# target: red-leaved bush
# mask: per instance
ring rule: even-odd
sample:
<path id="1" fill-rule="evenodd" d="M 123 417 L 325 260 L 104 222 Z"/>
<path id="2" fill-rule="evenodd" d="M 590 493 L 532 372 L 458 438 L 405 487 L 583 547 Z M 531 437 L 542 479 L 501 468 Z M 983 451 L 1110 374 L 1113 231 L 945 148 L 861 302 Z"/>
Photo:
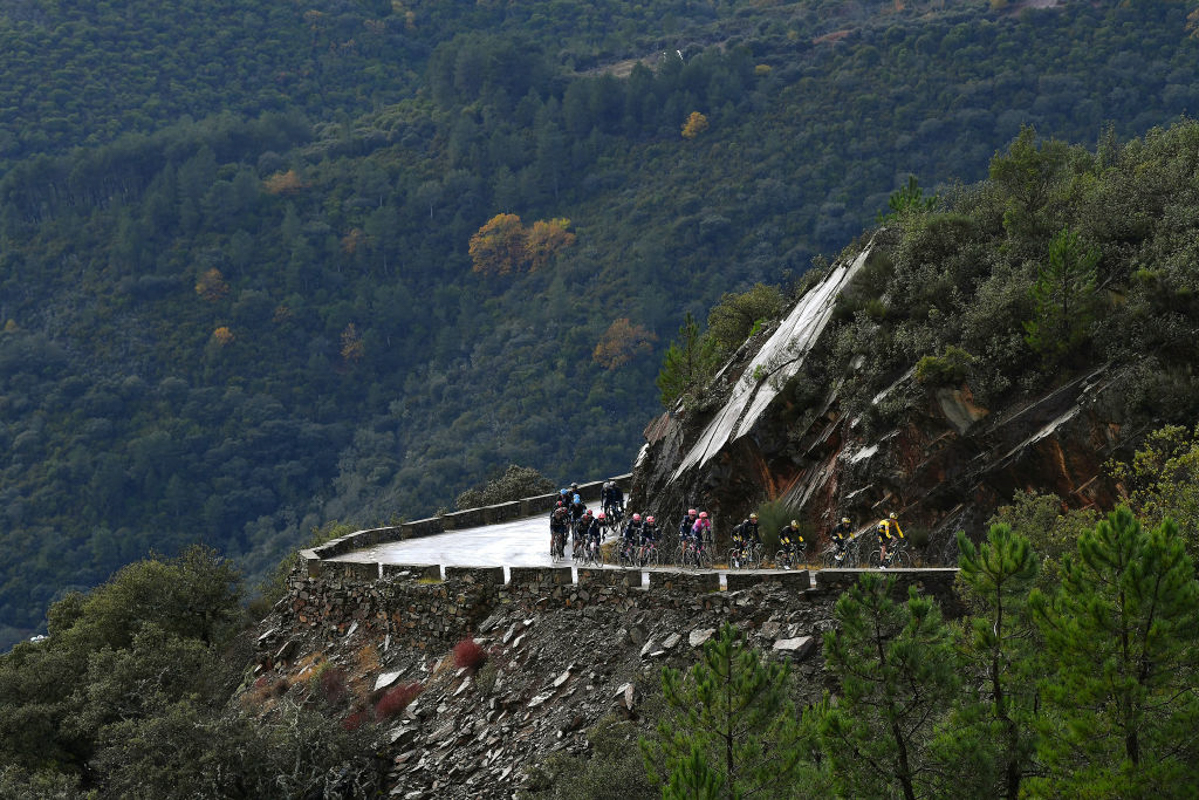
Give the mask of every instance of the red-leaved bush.
<path id="1" fill-rule="evenodd" d="M 375 715 L 377 719 L 383 720 L 399 714 L 423 691 L 424 687 L 420 682 L 414 681 L 394 687 L 389 690 L 380 698 L 375 707 Z"/>
<path id="2" fill-rule="evenodd" d="M 326 701 L 335 705 L 341 702 L 348 695 L 348 688 L 344 670 L 334 667 L 322 670 L 319 678 L 321 691 Z"/>
<path id="3" fill-rule="evenodd" d="M 483 665 L 488 660 L 488 654 L 485 649 L 472 639 L 468 638 L 460 641 L 453 649 L 454 662 L 457 667 L 461 668 L 465 667 L 475 669 Z"/>
<path id="4" fill-rule="evenodd" d="M 342 722 L 342 726 L 344 730 L 351 732 L 356 730 L 371 719 L 370 713 L 368 709 L 359 709 L 346 717 Z"/>

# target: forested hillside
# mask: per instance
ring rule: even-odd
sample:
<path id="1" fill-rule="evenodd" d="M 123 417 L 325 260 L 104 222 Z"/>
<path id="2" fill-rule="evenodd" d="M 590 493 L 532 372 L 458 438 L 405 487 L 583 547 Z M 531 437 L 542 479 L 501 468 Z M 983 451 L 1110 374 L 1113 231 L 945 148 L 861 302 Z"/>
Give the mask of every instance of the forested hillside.
<path id="1" fill-rule="evenodd" d="M 659 397 L 653 376 L 685 311 L 700 317 L 726 292 L 797 278 L 816 257 L 836 253 L 872 221 L 911 172 L 927 187 L 982 178 L 991 157 L 1029 123 L 1043 136 L 1090 142 L 1138 135 L 1195 107 L 1199 49 L 1188 28 L 1189 2 L 1071 3 L 1042 11 L 999 3 L 699 3 L 334 3 L 305 6 L 44 2 L 0 3 L 0 401 L 0 643 L 35 630 L 53 596 L 102 581 L 113 569 L 154 549 L 170 554 L 198 539 L 240 559 L 253 578 L 328 519 L 359 523 L 427 513 L 512 461 L 565 481 L 626 470 Z M 489 231 L 528 232 L 528 252 L 504 265 L 479 230 L 507 212 Z"/>

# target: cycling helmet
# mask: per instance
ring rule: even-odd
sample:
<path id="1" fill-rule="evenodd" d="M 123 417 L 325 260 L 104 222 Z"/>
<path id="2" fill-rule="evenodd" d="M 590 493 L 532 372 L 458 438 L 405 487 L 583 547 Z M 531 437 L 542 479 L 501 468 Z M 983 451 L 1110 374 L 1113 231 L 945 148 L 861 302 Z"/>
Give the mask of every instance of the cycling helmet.
<path id="1" fill-rule="evenodd" d="M 570 487 L 571 489 L 577 491 L 579 486 L 577 482 L 572 482 L 571 486 Z"/>
<path id="2" fill-rule="evenodd" d="M 568 495 L 568 491 L 566 488 L 562 488 L 561 490 L 560 488 L 559 494 L 564 496 Z"/>
<path id="3" fill-rule="evenodd" d="M 578 503 L 582 502 L 581 497 L 578 493 L 573 496 L 573 502 Z"/>
<path id="4" fill-rule="evenodd" d="M 705 511 L 699 513 L 699 517 L 702 519 L 707 519 L 709 514 Z"/>
<path id="5" fill-rule="evenodd" d="M 597 516 L 596 514 L 596 519 L 602 521 L 606 519 L 606 517 L 605 513 L 601 511 Z"/>
<path id="6" fill-rule="evenodd" d="M 645 521 L 649 524 L 654 524 L 655 520 L 656 519 L 652 516 L 648 516 Z"/>
<path id="7" fill-rule="evenodd" d="M 790 524 L 790 527 L 794 528 L 798 528 L 799 524 L 797 520 L 793 519 Z"/>
<path id="8" fill-rule="evenodd" d="M 758 515 L 756 513 L 752 513 L 748 516 L 751 521 L 755 521 L 758 519 Z"/>
<path id="9" fill-rule="evenodd" d="M 897 515 L 894 511 L 889 514 L 889 518 L 893 520 L 897 520 Z"/>
<path id="10" fill-rule="evenodd" d="M 633 516 L 633 521 L 636 522 L 640 522 L 641 520 L 641 515 L 638 513 L 634 513 Z"/>
<path id="11" fill-rule="evenodd" d="M 847 517 L 843 517 L 840 521 L 844 524 L 850 524 L 851 520 Z"/>
<path id="12" fill-rule="evenodd" d="M 593 512 L 589 509 L 587 509 L 584 514 L 583 516 L 586 517 L 591 517 Z"/>
<path id="13" fill-rule="evenodd" d="M 690 508 L 687 513 L 691 516 L 696 516 L 698 512 L 695 508 Z"/>

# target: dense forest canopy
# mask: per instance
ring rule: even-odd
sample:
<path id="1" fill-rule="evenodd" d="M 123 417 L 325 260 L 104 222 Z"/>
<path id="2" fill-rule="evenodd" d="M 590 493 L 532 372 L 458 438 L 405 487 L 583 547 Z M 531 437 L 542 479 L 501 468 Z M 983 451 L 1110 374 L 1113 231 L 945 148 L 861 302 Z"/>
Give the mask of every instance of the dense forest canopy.
<path id="1" fill-rule="evenodd" d="M 816 257 L 833 255 L 870 223 L 912 173 L 928 188 L 983 178 L 992 157 L 1031 124 L 1040 136 L 1087 142 L 1138 136 L 1195 108 L 1199 45 L 1190 35 L 1187 2 L 1069 3 L 1045 11 L 997 3 L 802 2 L 798 3 L 332 3 L 307 6 L 60 2 L 0 3 L 0 427 L 0 643 L 36 630 L 49 601 L 70 589 L 94 586 L 128 561 L 202 540 L 238 560 L 253 580 L 317 526 L 333 518 L 361 524 L 429 513 L 509 462 L 530 465 L 563 482 L 626 470 L 657 400 L 656 369 L 685 311 L 701 319 L 724 293 L 797 279 Z M 473 269 L 471 239 L 499 214 L 513 214 L 529 232 L 569 221 L 549 256 L 502 276 Z M 682 134 L 695 111 L 708 123 Z"/>

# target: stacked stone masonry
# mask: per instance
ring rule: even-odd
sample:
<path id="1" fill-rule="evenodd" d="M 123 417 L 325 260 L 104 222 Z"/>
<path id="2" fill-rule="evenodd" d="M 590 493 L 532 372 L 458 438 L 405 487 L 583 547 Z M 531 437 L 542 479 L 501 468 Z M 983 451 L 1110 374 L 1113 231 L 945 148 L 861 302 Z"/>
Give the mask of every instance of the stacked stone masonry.
<path id="1" fill-rule="evenodd" d="M 620 612 L 636 609 L 708 609 L 726 606 L 729 599 L 760 583 L 779 583 L 797 603 L 821 602 L 852 587 L 862 570 L 826 570 L 816 573 L 815 587 L 808 571 L 787 572 L 729 573 L 726 577 L 728 591 L 722 591 L 718 572 L 651 570 L 645 587 L 641 570 L 579 568 L 576 582 L 569 567 L 512 567 L 506 582 L 503 568 L 445 567 L 446 580 L 439 580 L 440 568 L 435 565 L 382 565 L 371 563 L 321 562 L 318 569 L 292 575 L 289 598 L 282 609 L 285 624 L 311 628 L 330 640 L 346 635 L 356 623 L 365 632 L 403 645 L 428 650 L 443 650 L 476 631 L 481 623 L 501 606 L 515 605 L 530 615 L 553 607 L 580 609 L 606 607 Z M 906 596 L 909 585 L 937 598 L 948 616 L 958 616 L 963 611 L 954 590 L 955 569 L 892 570 L 898 596 Z"/>

